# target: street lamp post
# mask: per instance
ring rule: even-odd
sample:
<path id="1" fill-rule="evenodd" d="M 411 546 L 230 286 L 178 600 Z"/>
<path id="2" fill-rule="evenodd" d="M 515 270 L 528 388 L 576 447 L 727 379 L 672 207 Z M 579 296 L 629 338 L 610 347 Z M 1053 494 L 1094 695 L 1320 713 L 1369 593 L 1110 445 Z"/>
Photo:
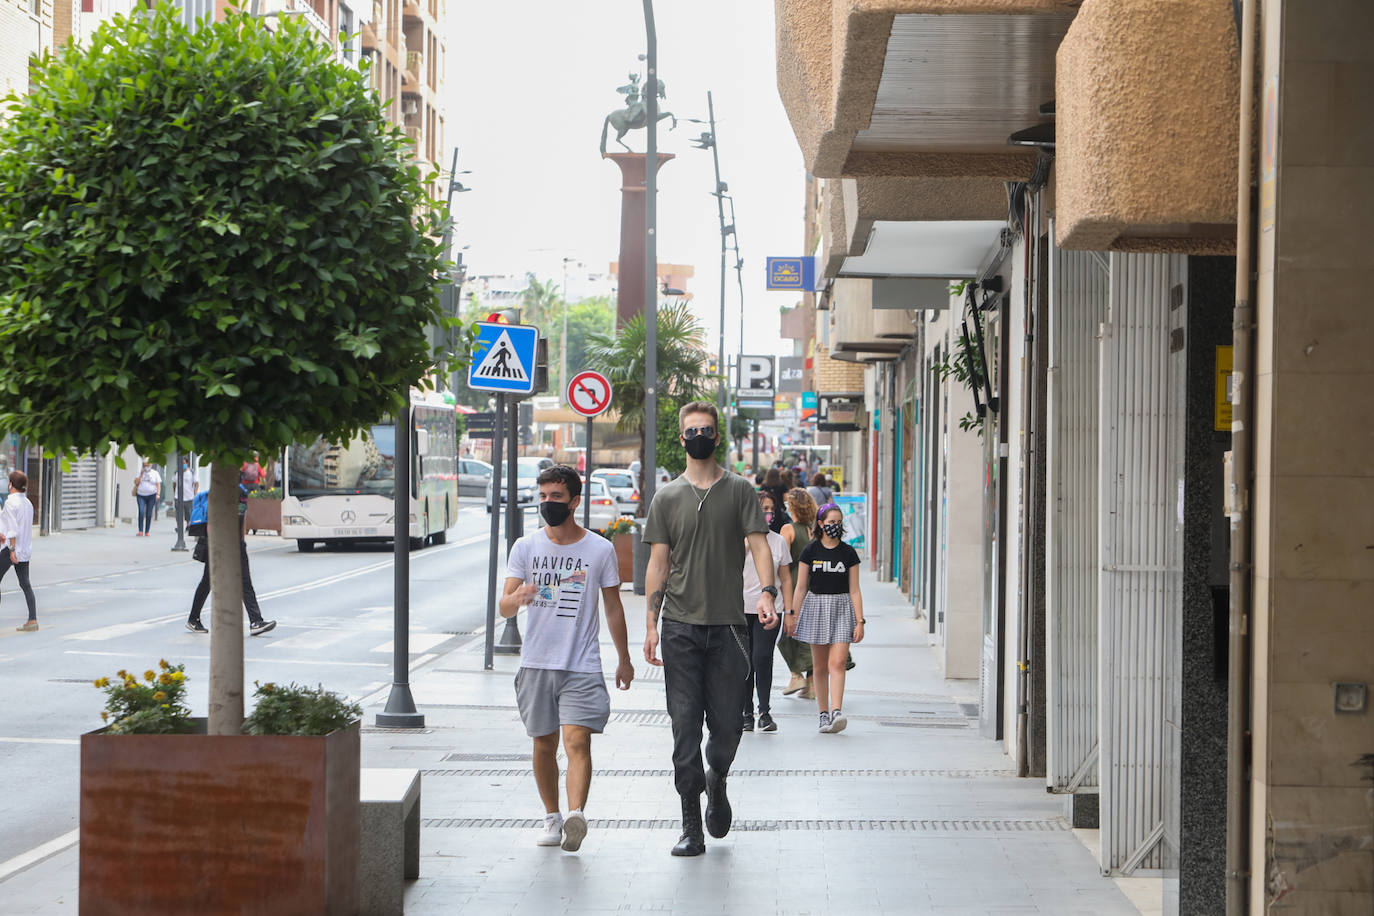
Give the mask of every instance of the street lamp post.
<path id="1" fill-rule="evenodd" d="M 729 187 L 721 181 L 718 153 L 718 141 L 715 123 L 712 92 L 708 91 L 708 116 L 709 132 L 694 142 L 700 150 L 708 148 L 712 151 L 715 179 L 715 187 L 713 195 L 717 200 L 720 231 L 720 295 L 719 346 L 717 369 L 718 375 L 718 410 L 723 417 L 725 410 L 726 388 L 724 330 L 727 239 L 733 230 L 733 225 L 727 228 L 724 212 L 724 196 Z"/>

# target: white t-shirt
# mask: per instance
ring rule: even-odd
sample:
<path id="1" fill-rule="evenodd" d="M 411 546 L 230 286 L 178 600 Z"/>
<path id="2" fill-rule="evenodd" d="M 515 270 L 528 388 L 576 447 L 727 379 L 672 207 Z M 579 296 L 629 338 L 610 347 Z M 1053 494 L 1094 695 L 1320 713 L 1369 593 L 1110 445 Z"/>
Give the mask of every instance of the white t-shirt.
<path id="1" fill-rule="evenodd" d="M 0 531 L 6 538 L 5 546 L 11 549 L 11 557 L 14 562 L 28 562 L 31 558 L 32 531 L 34 518 L 33 506 L 23 492 L 9 493 L 0 512 Z"/>
<path id="2" fill-rule="evenodd" d="M 601 674 L 602 668 L 598 642 L 599 626 L 599 589 L 620 586 L 616 554 L 611 542 L 593 532 L 587 532 L 576 544 L 556 545 L 542 528 L 517 540 L 510 552 L 506 576 L 538 585 L 540 590 L 528 607 L 521 654 L 523 667 Z"/>
<path id="3" fill-rule="evenodd" d="M 743 595 L 746 614 L 757 615 L 757 602 L 762 592 L 762 586 L 751 554 L 746 541 L 743 577 Z M 779 590 L 779 595 L 774 598 L 774 610 L 778 612 L 782 586 L 775 573 L 779 566 L 790 565 L 791 559 L 790 547 L 782 536 L 772 531 L 767 531 L 767 540 L 772 557 L 774 573 L 774 584 Z"/>
<path id="4" fill-rule="evenodd" d="M 156 469 L 150 467 L 141 471 L 137 491 L 138 495 L 154 495 L 157 493 L 162 481 L 160 475 Z"/>

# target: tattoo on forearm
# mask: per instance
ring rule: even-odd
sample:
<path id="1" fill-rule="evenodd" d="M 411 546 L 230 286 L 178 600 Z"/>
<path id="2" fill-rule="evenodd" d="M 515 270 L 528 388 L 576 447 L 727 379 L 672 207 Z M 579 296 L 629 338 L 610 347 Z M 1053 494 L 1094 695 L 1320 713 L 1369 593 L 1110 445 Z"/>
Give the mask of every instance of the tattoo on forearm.
<path id="1" fill-rule="evenodd" d="M 659 621 L 662 605 L 664 600 L 665 594 L 664 590 L 660 589 L 651 596 L 649 603 L 655 622 Z"/>

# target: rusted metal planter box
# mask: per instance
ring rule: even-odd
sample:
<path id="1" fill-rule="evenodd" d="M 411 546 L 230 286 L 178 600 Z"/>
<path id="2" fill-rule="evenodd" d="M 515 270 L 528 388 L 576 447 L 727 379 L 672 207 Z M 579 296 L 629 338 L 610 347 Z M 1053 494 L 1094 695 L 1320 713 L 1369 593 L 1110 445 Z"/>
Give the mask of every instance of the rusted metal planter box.
<path id="1" fill-rule="evenodd" d="M 204 719 L 198 719 L 199 735 L 110 735 L 95 731 L 81 737 L 80 824 L 80 914 L 84 915 L 213 912 L 242 914 L 357 914 L 360 830 L 360 739 L 357 725 L 323 736 L 208 736 Z"/>
<path id="2" fill-rule="evenodd" d="M 632 582 L 634 577 L 634 545 L 635 535 L 630 533 L 620 533 L 613 536 L 613 543 L 617 559 L 618 571 L 622 583 Z"/>
<path id="3" fill-rule="evenodd" d="M 246 500 L 246 509 L 244 521 L 244 531 L 274 531 L 280 534 L 282 523 L 282 500 L 264 497 L 251 497 Z"/>

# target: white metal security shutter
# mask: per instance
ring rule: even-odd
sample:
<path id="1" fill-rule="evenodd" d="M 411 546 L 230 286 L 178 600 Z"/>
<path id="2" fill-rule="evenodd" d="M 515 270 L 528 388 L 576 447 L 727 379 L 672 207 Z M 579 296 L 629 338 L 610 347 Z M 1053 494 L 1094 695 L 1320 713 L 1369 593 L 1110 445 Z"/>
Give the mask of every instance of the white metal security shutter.
<path id="1" fill-rule="evenodd" d="M 59 515 L 61 531 L 94 527 L 97 525 L 99 458 L 94 456 L 85 456 L 71 463 L 70 469 L 61 473 Z"/>
<path id="2" fill-rule="evenodd" d="M 1171 352 L 1171 331 L 1183 322 L 1187 258 L 1180 256 L 1111 254 L 1111 301 L 1101 340 L 1099 653 L 1100 695 L 1101 862 L 1104 873 L 1126 874 L 1163 868 L 1164 786 L 1165 651 L 1181 610 L 1181 475 L 1183 428 L 1184 348 Z"/>
<path id="3" fill-rule="evenodd" d="M 1050 431 L 1046 457 L 1051 482 L 1047 540 L 1047 782 L 1051 793 L 1098 792 L 1098 539 L 1099 328 L 1106 318 L 1109 294 L 1109 266 L 1106 253 L 1055 250 L 1050 260 L 1051 293 L 1047 420 Z"/>

